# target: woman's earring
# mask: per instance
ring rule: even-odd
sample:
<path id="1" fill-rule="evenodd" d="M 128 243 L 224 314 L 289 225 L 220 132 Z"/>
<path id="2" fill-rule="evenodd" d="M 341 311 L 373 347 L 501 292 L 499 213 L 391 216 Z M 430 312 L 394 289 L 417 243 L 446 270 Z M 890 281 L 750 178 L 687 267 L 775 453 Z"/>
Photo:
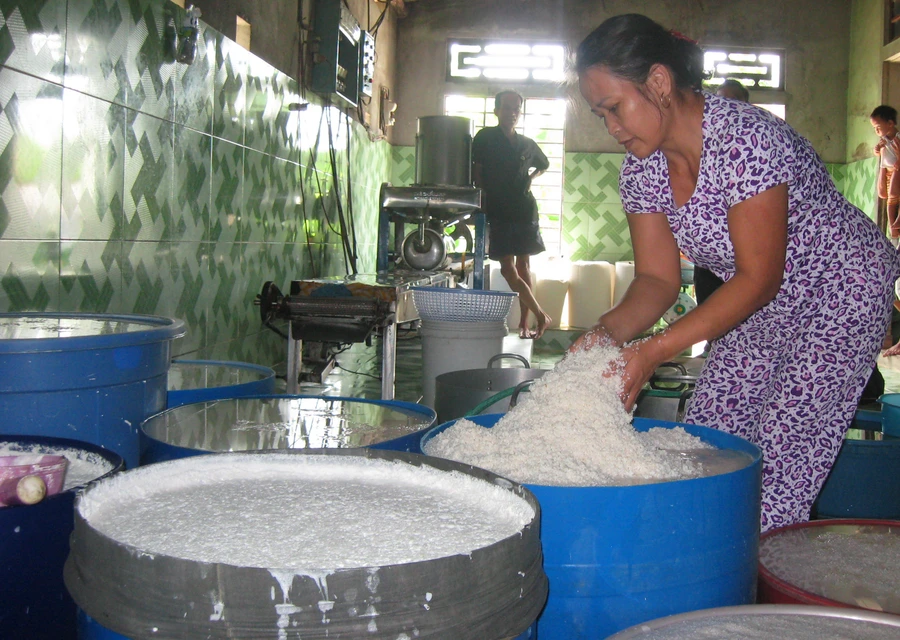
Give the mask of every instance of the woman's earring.
<path id="1" fill-rule="evenodd" d="M 661 103 L 664 108 L 669 108 L 671 103 L 671 98 L 668 94 L 661 97 Z"/>

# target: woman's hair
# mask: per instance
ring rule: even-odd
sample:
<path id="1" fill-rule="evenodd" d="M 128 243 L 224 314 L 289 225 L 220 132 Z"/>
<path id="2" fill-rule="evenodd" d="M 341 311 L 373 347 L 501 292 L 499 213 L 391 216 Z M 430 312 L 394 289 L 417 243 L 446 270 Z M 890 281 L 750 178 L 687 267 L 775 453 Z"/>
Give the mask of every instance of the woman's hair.
<path id="1" fill-rule="evenodd" d="M 874 109 L 870 116 L 870 119 L 878 118 L 887 122 L 897 122 L 897 110 L 889 105 L 880 105 Z"/>
<path id="2" fill-rule="evenodd" d="M 678 89 L 700 90 L 705 76 L 703 65 L 703 51 L 696 42 L 676 32 L 668 30 L 646 16 L 638 14 L 624 14 L 607 19 L 581 42 L 576 51 L 575 70 L 580 74 L 593 66 L 603 66 L 616 76 L 641 86 L 646 81 L 651 68 L 656 64 L 662 64 L 669 68 Z"/>

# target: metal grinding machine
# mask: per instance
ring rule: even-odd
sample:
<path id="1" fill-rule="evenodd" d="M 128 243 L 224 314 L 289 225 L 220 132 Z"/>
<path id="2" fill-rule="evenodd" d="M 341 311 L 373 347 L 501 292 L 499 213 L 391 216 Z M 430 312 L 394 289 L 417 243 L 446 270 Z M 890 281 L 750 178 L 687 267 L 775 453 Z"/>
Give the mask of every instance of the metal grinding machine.
<path id="1" fill-rule="evenodd" d="M 381 186 L 378 229 L 376 270 L 381 274 L 393 269 L 420 271 L 454 270 L 463 281 L 471 267 L 473 289 L 484 288 L 485 216 L 481 210 L 482 190 L 473 186 L 471 157 L 472 120 L 456 116 L 426 116 L 418 119 L 416 146 L 415 184 L 407 187 L 396 187 L 386 182 Z M 455 242 L 461 239 L 466 241 L 466 250 L 460 253 L 455 252 Z M 474 224 L 475 232 L 473 237 L 467 224 Z M 414 230 L 407 232 L 406 224 L 414 225 Z"/>

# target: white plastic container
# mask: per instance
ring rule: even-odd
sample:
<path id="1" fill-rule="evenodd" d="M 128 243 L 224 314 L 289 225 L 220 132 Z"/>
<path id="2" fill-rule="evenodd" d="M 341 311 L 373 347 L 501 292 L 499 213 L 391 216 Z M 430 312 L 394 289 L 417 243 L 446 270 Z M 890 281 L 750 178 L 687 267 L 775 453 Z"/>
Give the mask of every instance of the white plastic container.
<path id="1" fill-rule="evenodd" d="M 621 261 L 615 263 L 615 282 L 613 294 L 613 307 L 620 302 L 628 288 L 634 278 L 634 272 L 635 266 L 633 261 Z"/>
<path id="2" fill-rule="evenodd" d="M 572 273 L 569 285 L 568 314 L 568 324 L 569 328 L 587 329 L 595 325 L 600 316 L 611 308 L 616 269 L 612 263 L 604 261 L 579 261 L 572 264 Z"/>
<path id="3" fill-rule="evenodd" d="M 422 373 L 423 404 L 434 409 L 435 393 L 435 380 L 438 375 L 453 371 L 478 368 L 482 368 L 489 358 L 503 352 L 503 340 L 507 333 L 507 327 L 505 321 L 493 322 L 450 322 L 427 320 L 423 319 L 421 323 L 422 353 L 423 366 Z"/>
<path id="4" fill-rule="evenodd" d="M 534 294 L 538 303 L 545 312 L 551 316 L 552 320 L 551 324 L 546 328 L 550 329 L 557 329 L 560 327 L 567 294 L 569 287 L 569 282 L 565 280 L 537 278 L 534 287 Z M 534 325 L 534 319 L 531 315 L 532 323 Z"/>

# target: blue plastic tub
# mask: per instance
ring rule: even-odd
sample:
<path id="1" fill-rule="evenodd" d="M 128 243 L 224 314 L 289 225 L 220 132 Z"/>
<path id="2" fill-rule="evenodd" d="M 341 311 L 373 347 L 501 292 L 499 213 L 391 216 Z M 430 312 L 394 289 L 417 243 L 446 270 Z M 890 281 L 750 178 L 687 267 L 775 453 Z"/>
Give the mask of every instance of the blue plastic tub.
<path id="1" fill-rule="evenodd" d="M 35 505 L 0 507 L 0 618 L 0 638 L 20 639 L 66 639 L 75 637 L 76 621 L 76 608 L 63 583 L 63 567 L 69 551 L 69 537 L 73 530 L 75 495 L 83 483 L 71 484 L 77 479 L 70 463 L 67 483 L 63 491 L 47 498 Z M 71 452 L 80 459 L 94 460 L 99 463 L 97 479 L 121 471 L 124 465 L 121 456 L 97 446 L 67 439 L 29 436 L 0 436 L 0 449 L 5 450 L 12 447 L 46 453 Z"/>
<path id="2" fill-rule="evenodd" d="M 143 447 L 141 462 L 145 464 L 215 452 L 315 448 L 345 448 L 364 447 L 397 451 L 419 451 L 421 437 L 435 422 L 436 414 L 431 408 L 414 403 L 325 396 L 262 395 L 194 403 L 167 410 L 148 419 L 142 425 Z"/>
<path id="3" fill-rule="evenodd" d="M 893 519 L 900 519 L 900 438 L 892 438 L 877 431 L 851 429 L 846 436 L 830 473 L 814 505 L 814 512 L 818 518 Z"/>
<path id="4" fill-rule="evenodd" d="M 0 434 L 22 434 L 75 439 L 104 447 L 121 455 L 129 467 L 138 465 L 140 451 L 139 428 L 142 421 L 165 408 L 167 371 L 169 366 L 171 341 L 184 334 L 184 323 L 178 320 L 151 316 L 87 314 L 0 314 L 0 416 Z"/>
<path id="5" fill-rule="evenodd" d="M 275 392 L 275 371 L 269 367 L 241 362 L 190 360 L 177 359 L 172 361 L 168 371 L 167 409 L 182 405 L 219 399 L 271 394 Z"/>
<path id="6" fill-rule="evenodd" d="M 541 535 L 544 554 L 544 567 L 550 581 L 549 600 L 537 623 L 539 640 L 597 640 L 644 621 L 693 610 L 754 603 L 756 592 L 760 507 L 761 454 L 758 448 L 739 437 L 701 426 L 636 418 L 633 425 L 640 432 L 656 426 L 668 428 L 679 426 L 713 446 L 747 454 L 747 465 L 733 472 L 695 479 L 631 486 L 601 487 L 565 487 L 526 485 L 537 497 L 542 508 Z M 503 416 L 493 414 L 468 419 L 482 426 L 491 427 Z M 422 445 L 456 421 L 434 427 L 421 438 Z"/>

